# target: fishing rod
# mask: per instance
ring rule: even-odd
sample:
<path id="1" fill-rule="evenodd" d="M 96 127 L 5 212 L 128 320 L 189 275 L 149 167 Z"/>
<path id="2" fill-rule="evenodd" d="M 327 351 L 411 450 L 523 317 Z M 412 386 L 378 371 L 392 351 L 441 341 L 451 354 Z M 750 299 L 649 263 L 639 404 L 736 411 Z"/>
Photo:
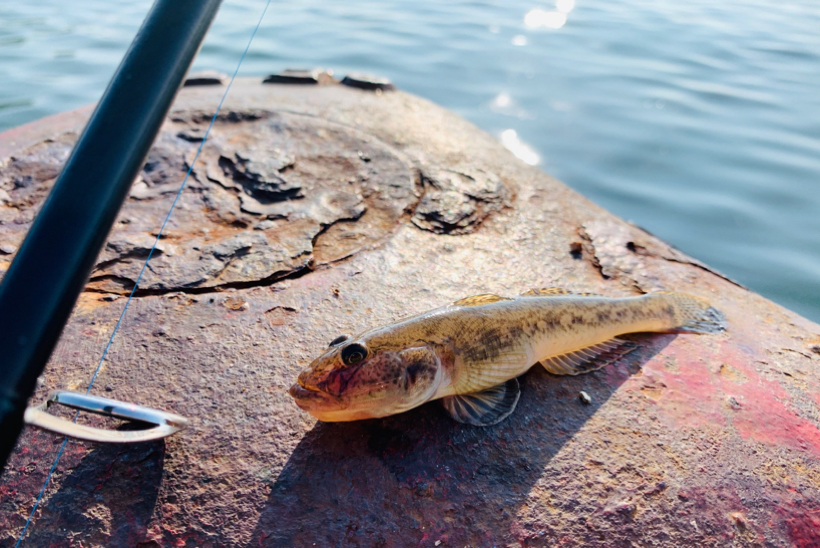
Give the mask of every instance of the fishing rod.
<path id="1" fill-rule="evenodd" d="M 4 353 L 0 366 L 0 473 L 22 430 L 24 421 L 48 428 L 56 418 L 43 412 L 50 403 L 58 403 L 83 410 L 156 424 L 146 439 L 160 437 L 186 426 L 182 417 L 86 394 L 53 393 L 42 407 L 26 410 L 26 405 L 97 259 L 98 254 L 164 120 L 175 96 L 223 0 L 156 0 L 103 95 L 0 284 L 0 347 Z M 79 425 L 57 427 L 56 432 L 77 435 Z M 99 439 L 99 435 L 86 432 L 86 439 Z M 114 435 L 115 441 L 130 441 Z"/>

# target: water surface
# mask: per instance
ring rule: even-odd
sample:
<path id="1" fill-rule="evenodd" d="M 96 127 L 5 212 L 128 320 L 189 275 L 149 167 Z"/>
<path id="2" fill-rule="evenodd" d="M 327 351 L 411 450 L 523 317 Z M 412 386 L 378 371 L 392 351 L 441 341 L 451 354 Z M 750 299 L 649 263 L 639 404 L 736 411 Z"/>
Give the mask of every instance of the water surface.
<path id="1" fill-rule="evenodd" d="M 328 67 L 340 74 L 361 70 L 390 77 L 402 89 L 420 95 L 459 113 L 497 137 L 523 160 L 536 164 L 599 203 L 757 291 L 820 322 L 820 3 L 800 0 L 786 4 L 765 0 L 729 0 L 725 2 L 654 0 L 463 1 L 350 2 L 273 2 L 240 74 L 257 77 L 289 67 Z M 58 0 L 42 0 L 37 3 L 0 3 L 0 130 L 97 101 L 151 3 L 146 0 L 121 1 L 77 0 L 69 8 Z M 226 0 L 195 65 L 195 70 L 212 69 L 231 74 L 265 3 L 261 0 Z"/>

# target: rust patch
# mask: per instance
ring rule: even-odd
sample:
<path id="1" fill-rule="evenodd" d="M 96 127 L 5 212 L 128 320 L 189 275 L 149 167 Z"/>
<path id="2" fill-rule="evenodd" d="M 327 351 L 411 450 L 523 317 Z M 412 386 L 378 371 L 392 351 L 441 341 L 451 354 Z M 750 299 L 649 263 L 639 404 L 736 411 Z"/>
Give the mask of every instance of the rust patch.
<path id="1" fill-rule="evenodd" d="M 721 364 L 719 370 L 719 374 L 721 377 L 733 382 L 740 383 L 745 382 L 749 379 L 738 369 L 730 365 L 726 364 Z"/>
<path id="2" fill-rule="evenodd" d="M 776 510 L 785 523 L 788 537 L 792 544 L 796 548 L 814 548 L 820 545 L 820 507 L 815 500 L 813 503 L 805 504 L 790 504 L 779 506 Z"/>
<path id="3" fill-rule="evenodd" d="M 240 296 L 231 296 L 226 299 L 223 303 L 225 307 L 235 311 L 247 310 L 250 306 L 247 300 Z"/>
<path id="4" fill-rule="evenodd" d="M 46 139 L 30 147 L 25 152 L 0 161 L 0 202 L 5 202 L 5 207 L 17 209 L 14 222 L 19 224 L 29 222 L 50 189 L 79 135 L 72 132 L 63 134 L 54 139 Z M 0 219 L 1 225 L 5 219 Z"/>
<path id="5" fill-rule="evenodd" d="M 297 309 L 287 306 L 275 306 L 265 312 L 265 315 L 268 319 L 271 325 L 276 326 L 280 326 L 289 323 L 297 313 Z"/>
<path id="6" fill-rule="evenodd" d="M 422 180 L 425 188 L 425 193 L 411 221 L 420 228 L 442 234 L 464 234 L 474 232 L 478 227 L 492 212 L 500 210 L 509 199 L 510 193 L 503 181 L 493 173 L 472 167 L 464 167 L 453 169 L 442 169 L 424 173 Z"/>
<path id="7" fill-rule="evenodd" d="M 645 385 L 640 389 L 642 394 L 643 394 L 648 398 L 652 400 L 657 402 L 661 397 L 665 387 L 661 384 L 656 385 Z"/>
<path id="8" fill-rule="evenodd" d="M 313 117 L 252 110 L 225 112 L 218 119 L 191 177 L 180 197 L 172 217 L 143 274 L 138 295 L 267 284 L 378 245 L 391 235 L 408 210 L 412 210 L 418 201 L 415 168 L 401 154 L 371 136 Z M 198 145 L 192 134 L 202 134 L 210 119 L 203 112 L 178 112 L 167 122 L 150 153 L 94 270 L 87 288 L 92 291 L 128 294 L 155 241 L 155 236 Z M 66 133 L 55 140 L 42 142 L 5 161 L 0 183 L 6 205 L 0 206 L 10 219 L 0 221 L 4 241 L 19 242 L 77 138 L 75 133 Z M 493 190 L 471 189 L 479 197 Z"/>
<path id="9" fill-rule="evenodd" d="M 657 258 L 693 266 L 716 275 L 740 287 L 738 283 L 663 242 L 656 239 L 642 229 L 630 224 L 608 219 L 601 219 L 583 223 L 578 232 L 591 263 L 599 270 L 604 279 L 618 279 L 645 292 L 666 289 L 657 273 L 657 267 L 646 262 L 645 257 Z M 572 255 L 578 259 L 581 255 Z"/>

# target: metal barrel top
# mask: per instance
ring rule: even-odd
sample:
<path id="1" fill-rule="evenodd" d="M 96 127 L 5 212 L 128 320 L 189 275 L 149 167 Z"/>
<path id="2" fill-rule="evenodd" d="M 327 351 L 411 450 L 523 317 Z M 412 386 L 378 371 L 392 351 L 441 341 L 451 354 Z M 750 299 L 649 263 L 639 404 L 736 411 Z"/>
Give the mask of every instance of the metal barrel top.
<path id="1" fill-rule="evenodd" d="M 263 83 L 263 76 L 234 85 L 161 242 L 94 386 L 107 397 L 185 413 L 192 426 L 165 441 L 112 447 L 70 441 L 25 540 L 32 546 L 60 544 L 67 538 L 84 545 L 315 546 L 819 546 L 820 486 L 820 326 L 757 295 L 584 198 L 539 169 L 523 164 L 493 138 L 446 110 L 399 90 L 350 87 L 327 80 L 309 84 Z M 712 335 L 639 335 L 631 338 L 639 348 L 604 370 L 575 377 L 554 377 L 537 367 L 522 377 L 517 411 L 497 427 L 477 428 L 456 424 L 434 404 L 381 420 L 320 424 L 296 406 L 286 391 L 298 374 L 339 333 L 356 333 L 481 292 L 511 295 L 549 285 L 614 296 L 664 289 L 701 295 L 726 314 L 727 331 Z M 225 87 L 218 84 L 183 88 L 92 272 L 33 401 L 42 401 L 51 390 L 85 386 L 93 341 L 108 336 L 131 287 L 179 180 Z M 75 139 L 60 119 L 16 129 L 14 147 L 0 134 L 0 150 L 8 150 L 0 183 L 10 197 L 0 208 L 0 242 L 18 246 L 48 182 L 14 188 L 7 181 L 18 172 L 49 174 Z M 56 451 L 52 436 L 26 429 L 0 480 L 0 545 L 17 536 Z M 13 255 L 0 255 L 2 270 Z"/>

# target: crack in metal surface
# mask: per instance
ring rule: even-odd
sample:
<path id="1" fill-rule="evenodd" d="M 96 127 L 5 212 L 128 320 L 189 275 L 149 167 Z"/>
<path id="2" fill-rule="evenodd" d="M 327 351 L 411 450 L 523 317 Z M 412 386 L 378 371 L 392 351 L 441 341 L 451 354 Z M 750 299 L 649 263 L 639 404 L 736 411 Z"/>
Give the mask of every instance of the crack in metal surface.
<path id="1" fill-rule="evenodd" d="M 587 252 L 580 255 L 582 259 L 585 255 L 590 264 L 596 269 L 604 280 L 609 280 L 610 276 L 604 273 L 604 269 L 595 253 L 595 247 L 591 237 L 589 235 L 585 230 L 583 226 L 582 226 L 577 229 L 577 233 L 581 240 L 583 251 Z"/>
<path id="2" fill-rule="evenodd" d="M 723 274 L 718 271 L 714 270 L 702 263 L 679 259 L 671 257 L 652 254 L 648 254 L 647 256 L 663 259 L 668 261 L 695 267 L 718 277 L 742 289 L 748 289 L 747 287 Z"/>
<path id="3" fill-rule="evenodd" d="M 217 119 L 217 132 L 201 163 L 191 171 L 191 184 L 184 190 L 189 199 L 180 201 L 180 208 L 189 212 L 173 237 L 163 236 L 168 249 L 157 248 L 152 259 L 165 258 L 145 264 L 153 280 L 143 280 L 134 293 L 135 297 L 161 295 L 177 292 L 200 294 L 235 288 L 266 286 L 291 277 L 300 277 L 324 265 L 336 265 L 358 254 L 379 249 L 392 239 L 399 228 L 410 223 L 422 229 L 451 234 L 475 232 L 490 215 L 506 206 L 511 191 L 496 174 L 457 166 L 431 165 L 423 166 L 375 135 L 356 127 L 297 112 L 257 110 L 221 112 Z M 165 182 L 179 169 L 190 168 L 176 141 L 185 141 L 185 151 L 190 144 L 181 134 L 209 120 L 211 115 L 196 111 L 176 111 L 170 117 L 171 128 L 163 133 L 152 151 L 129 200 L 134 206 L 116 229 L 123 240 L 113 247 L 110 241 L 84 292 L 122 296 L 135 286 L 132 262 L 146 258 L 142 230 L 133 225 L 151 213 L 151 202 L 162 199 Z M 224 245 L 257 224 L 258 216 L 226 200 L 243 198 L 243 180 L 277 167 L 277 173 L 296 171 L 294 183 L 310 191 L 314 180 L 322 181 L 312 190 L 317 210 L 296 207 L 293 215 L 276 216 L 274 211 L 261 216 L 267 221 L 284 220 L 283 232 L 256 227 L 272 241 L 259 247 L 263 257 L 251 260 L 248 267 L 237 266 L 243 254 L 237 250 L 228 257 L 213 256 L 221 265 L 202 256 L 201 268 L 189 255 L 200 248 Z M 324 194 L 330 176 L 355 185 L 342 191 L 359 197 L 359 205 L 347 205 L 334 195 Z M 262 146 L 248 140 L 246 124 L 256 124 L 256 128 L 271 135 L 285 134 L 285 138 Z M 198 196 L 205 206 L 204 213 L 216 227 L 195 233 L 197 203 L 189 197 Z M 207 171 L 208 154 L 219 160 L 230 159 L 230 170 L 215 178 Z M 340 141 L 329 149 L 320 139 L 317 153 L 312 140 L 315 127 Z M 432 200 L 423 213 L 420 209 L 432 191 L 438 192 L 440 200 Z M 304 225 L 305 214 L 319 223 L 316 232 Z M 288 194 L 282 198 L 286 202 L 307 200 L 302 196 Z M 227 193 L 209 198 L 210 184 Z M 53 152 L 46 142 L 38 145 L 46 157 Z M 448 194 L 460 194 L 461 202 L 447 202 Z M 468 205 L 468 216 L 459 216 L 462 201 Z M 266 152 L 281 154 L 281 167 Z M 350 153 L 358 147 L 362 168 Z M 255 161 L 251 175 L 240 171 Z M 229 234 L 218 226 L 241 230 L 236 234 Z M 244 135 L 245 140 L 233 141 L 233 134 Z M 193 238 L 189 246 L 177 246 Z M 223 274 L 229 281 L 218 283 Z M 456 224 L 446 224 L 452 216 Z"/>
<path id="4" fill-rule="evenodd" d="M 718 277 L 734 285 L 743 289 L 748 289 L 747 287 L 716 270 L 701 262 L 696 259 L 682 258 L 654 253 L 644 246 L 638 245 L 634 242 L 628 242 L 627 246 L 631 243 L 635 249 L 629 249 L 636 253 L 677 263 L 693 266 Z M 629 226 L 641 232 L 655 240 L 661 242 L 673 252 L 685 258 L 685 253 L 679 250 L 672 245 L 659 238 L 646 229 L 631 222 L 627 222 Z"/>
<path id="5" fill-rule="evenodd" d="M 139 259 L 143 261 L 148 257 L 150 249 L 137 248 L 128 251 L 117 257 L 97 263 L 94 267 L 94 271 L 101 270 L 122 262 L 124 262 L 130 259 Z M 163 254 L 163 250 L 157 248 L 153 250 L 152 258 Z M 94 280 L 93 274 L 90 280 Z M 150 262 L 148 266 L 150 269 Z"/>
<path id="6" fill-rule="evenodd" d="M 197 294 L 219 293 L 231 289 L 244 289 L 270 286 L 282 281 L 300 278 L 324 267 L 339 264 L 360 253 L 380 249 L 395 236 L 397 230 L 392 230 L 383 238 L 378 241 L 338 258 L 316 265 L 312 256 L 306 266 L 284 273 L 280 271 L 261 279 L 231 282 L 204 287 L 175 286 L 161 289 L 139 288 L 134 292 L 134 297 L 160 296 L 174 293 Z M 88 282 L 111 281 L 121 284 L 124 292 L 109 291 L 93 287 L 84 287 L 84 292 L 97 294 L 122 296 L 133 288 L 134 282 L 131 278 L 111 275 L 91 276 Z M 413 216 L 426 191 L 421 170 L 414 169 L 414 187 L 420 191 L 417 199 L 406 207 L 396 223 L 397 227 L 407 224 Z M 310 246 L 314 247 L 321 236 L 325 234 L 333 226 L 343 222 L 357 222 L 366 212 L 362 211 L 358 216 L 339 218 L 328 224 L 322 226 L 319 232 L 313 236 Z M 100 263 L 95 269 L 109 266 L 128 258 L 138 258 L 139 251 Z M 224 272 L 237 256 L 233 254 L 215 277 Z M 155 272 L 150 263 L 146 265 L 150 271 Z M 191 191 L 201 193 L 203 189 L 196 188 Z M 231 223 L 221 222 L 220 224 L 232 227 Z"/>
<path id="7" fill-rule="evenodd" d="M 343 222 L 355 222 L 362 218 L 362 216 L 366 213 L 366 209 L 364 209 L 355 216 L 338 218 L 331 222 L 326 224 L 322 224 L 320 230 L 311 238 L 311 245 L 314 249 L 317 242 L 320 237 L 327 233 L 328 230 L 332 227 Z"/>
<path id="8" fill-rule="evenodd" d="M 663 253 L 663 251 L 654 251 L 647 246 L 637 242 L 633 239 L 629 239 L 623 246 L 624 251 L 633 255 L 653 258 L 695 267 L 720 278 L 740 288 L 747 289 L 745 286 L 695 259 L 688 259 L 684 253 L 667 244 L 665 244 L 671 253 Z M 595 240 L 587 231 L 583 224 L 576 230 L 582 241 L 582 246 L 588 260 L 596 269 L 605 280 L 621 277 L 625 278 L 632 282 L 635 287 L 643 291 L 640 281 L 633 276 L 631 270 L 626 270 L 616 263 L 605 266 L 596 248 Z M 629 223 L 629 227 L 640 231 L 652 238 L 657 238 L 644 229 Z M 609 275 L 606 270 L 610 271 Z"/>
<path id="9" fill-rule="evenodd" d="M 297 279 L 320 269 L 313 265 L 312 260 L 308 265 L 289 272 L 277 272 L 263 279 L 243 281 L 228 282 L 218 285 L 203 287 L 194 287 L 176 286 L 171 288 L 157 289 L 137 289 L 134 293 L 134 297 L 142 297 L 159 296 L 176 293 L 191 294 L 199 294 L 218 293 L 233 289 L 247 289 L 257 287 L 266 287 L 285 280 Z M 133 287 L 134 281 L 128 278 L 112 276 L 100 276 L 89 281 L 107 280 L 111 281 L 128 282 L 122 284 L 129 292 Z M 112 295 L 125 296 L 127 293 L 119 293 L 90 287 L 86 287 L 83 291 L 87 293 L 93 293 L 103 295 Z"/>

